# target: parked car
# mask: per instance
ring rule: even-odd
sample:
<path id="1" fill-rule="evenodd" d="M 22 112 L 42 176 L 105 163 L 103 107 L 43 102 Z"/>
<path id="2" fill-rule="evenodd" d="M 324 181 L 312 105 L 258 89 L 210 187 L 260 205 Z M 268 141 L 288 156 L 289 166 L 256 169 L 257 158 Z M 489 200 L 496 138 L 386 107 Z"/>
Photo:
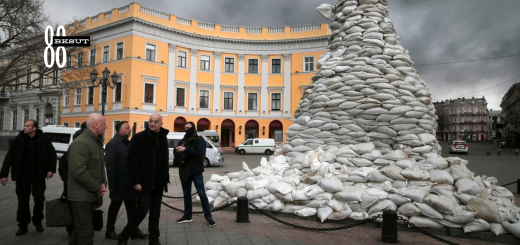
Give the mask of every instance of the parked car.
<path id="1" fill-rule="evenodd" d="M 71 127 L 67 127 L 62 125 L 54 125 L 50 126 L 46 126 L 41 128 L 45 136 L 50 139 L 54 147 L 57 154 L 57 158 L 60 159 L 64 153 L 66 153 L 69 147 L 73 140 L 73 136 L 76 131 L 80 130 L 80 128 Z"/>
<path id="2" fill-rule="evenodd" d="M 469 152 L 469 146 L 465 141 L 461 140 L 453 140 L 450 145 L 449 152 L 452 153 L 463 153 L 468 154 Z"/>
<path id="3" fill-rule="evenodd" d="M 204 166 L 207 167 L 211 165 L 221 164 L 224 162 L 224 158 L 222 149 L 214 144 L 211 140 L 206 137 L 202 135 L 200 136 L 205 139 L 207 148 L 206 151 L 206 156 L 204 160 Z M 169 166 L 174 166 L 174 160 L 173 149 L 178 146 L 180 141 L 181 141 L 185 134 L 184 132 L 174 132 L 167 135 L 169 151 Z"/>
<path id="4" fill-rule="evenodd" d="M 206 137 L 211 140 L 213 144 L 217 147 L 220 147 L 220 143 L 219 134 L 216 130 L 204 130 L 206 131 L 198 132 L 197 133 L 198 135 L 202 135 Z"/>
<path id="5" fill-rule="evenodd" d="M 235 148 L 235 152 L 240 154 L 243 155 L 247 153 L 263 153 L 267 155 L 271 155 L 275 150 L 275 141 L 274 139 L 266 138 L 256 138 L 252 139 L 249 139 Z"/>

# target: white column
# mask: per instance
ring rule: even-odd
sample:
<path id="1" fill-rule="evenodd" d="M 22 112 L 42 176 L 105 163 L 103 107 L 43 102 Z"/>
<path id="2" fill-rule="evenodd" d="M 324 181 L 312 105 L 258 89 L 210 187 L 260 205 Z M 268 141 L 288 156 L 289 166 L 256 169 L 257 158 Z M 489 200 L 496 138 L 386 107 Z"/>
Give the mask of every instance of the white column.
<path id="1" fill-rule="evenodd" d="M 285 54 L 283 55 L 284 61 L 284 82 L 283 103 L 283 115 L 286 116 L 291 116 L 291 63 L 291 54 Z"/>
<path id="2" fill-rule="evenodd" d="M 260 111 L 262 116 L 263 113 L 267 115 L 268 111 L 268 88 L 267 90 L 268 84 L 268 55 L 261 55 L 262 64 L 261 79 L 261 108 L 259 109 L 259 113 Z"/>
<path id="3" fill-rule="evenodd" d="M 196 49 L 191 49 L 190 73 L 189 102 L 188 111 L 192 113 L 196 112 L 197 106 L 196 101 L 196 95 L 197 85 L 196 87 L 197 79 L 197 56 L 198 50 Z"/>
<path id="4" fill-rule="evenodd" d="M 213 99 L 213 111 L 210 113 L 220 113 L 220 96 L 221 70 L 221 52 L 214 52 L 214 79 L 214 83 L 213 92 L 214 90 Z"/>
<path id="5" fill-rule="evenodd" d="M 237 86 L 238 93 L 237 102 L 238 108 L 237 115 L 244 115 L 244 106 L 246 103 L 244 99 L 244 95 L 245 91 L 244 92 L 245 86 L 245 66 L 244 64 L 245 54 L 238 54 L 239 63 L 238 64 L 238 88 Z"/>
<path id="6" fill-rule="evenodd" d="M 167 110 L 173 110 L 175 105 L 175 66 L 176 61 L 175 52 L 176 45 L 172 44 L 168 44 L 169 50 L 168 70 L 167 83 Z"/>

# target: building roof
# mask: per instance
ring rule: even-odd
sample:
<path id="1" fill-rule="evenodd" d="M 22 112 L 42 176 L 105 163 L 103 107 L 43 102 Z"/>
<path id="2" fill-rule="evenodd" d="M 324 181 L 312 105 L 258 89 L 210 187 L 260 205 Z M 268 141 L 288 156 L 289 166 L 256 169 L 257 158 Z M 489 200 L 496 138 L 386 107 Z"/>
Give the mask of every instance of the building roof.
<path id="1" fill-rule="evenodd" d="M 434 102 L 434 104 L 442 104 L 448 102 L 451 104 L 459 104 L 462 102 L 466 103 L 479 102 L 483 102 L 487 104 L 485 97 L 480 98 L 470 97 L 472 98 L 461 97 L 461 98 L 446 100 Z"/>

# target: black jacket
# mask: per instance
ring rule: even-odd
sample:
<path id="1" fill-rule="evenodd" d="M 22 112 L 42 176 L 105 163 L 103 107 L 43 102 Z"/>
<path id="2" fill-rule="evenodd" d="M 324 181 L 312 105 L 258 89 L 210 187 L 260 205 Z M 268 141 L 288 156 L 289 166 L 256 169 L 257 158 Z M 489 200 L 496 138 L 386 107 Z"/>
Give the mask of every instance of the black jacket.
<path id="1" fill-rule="evenodd" d="M 111 191 L 110 192 L 110 197 L 112 201 L 122 201 L 135 198 L 135 192 L 133 186 L 131 185 L 126 166 L 128 145 L 129 144 L 128 140 L 124 138 L 117 133 L 108 143 L 106 146 L 106 163 L 108 182 L 108 187 Z"/>
<path id="2" fill-rule="evenodd" d="M 156 175 L 157 171 L 155 161 L 155 150 L 152 133 L 148 127 L 145 130 L 140 132 L 133 136 L 128 147 L 127 164 L 128 175 L 132 186 L 140 184 L 143 189 L 149 189 L 147 190 L 155 189 Z M 167 193 L 167 184 L 169 184 L 169 168 L 168 164 L 169 158 L 167 139 L 168 130 L 161 127 L 159 134 L 160 137 L 162 149 L 158 149 L 162 152 L 161 159 L 157 159 L 163 169 L 159 172 L 163 174 L 162 178 L 163 180 L 163 188 Z"/>
<path id="3" fill-rule="evenodd" d="M 206 152 L 206 142 L 203 137 L 201 137 L 194 133 L 195 134 L 187 138 L 186 135 L 179 144 L 180 145 L 184 144 L 186 148 L 184 152 L 184 164 L 179 166 L 179 175 L 182 181 L 184 182 L 188 180 L 190 176 L 200 173 L 204 172 L 204 166 L 203 162 L 205 158 Z"/>
<path id="4" fill-rule="evenodd" d="M 45 179 L 48 172 L 56 173 L 57 155 L 51 141 L 46 137 L 40 129 L 37 128 L 35 137 L 37 142 L 36 153 L 37 168 L 36 173 L 37 179 Z M 24 137 L 27 137 L 22 130 L 17 137 L 15 137 L 13 144 L 9 148 L 4 160 L 0 173 L 0 178 L 7 178 L 11 169 L 11 180 L 16 181 L 19 175 L 23 159 L 25 143 L 27 139 Z"/>

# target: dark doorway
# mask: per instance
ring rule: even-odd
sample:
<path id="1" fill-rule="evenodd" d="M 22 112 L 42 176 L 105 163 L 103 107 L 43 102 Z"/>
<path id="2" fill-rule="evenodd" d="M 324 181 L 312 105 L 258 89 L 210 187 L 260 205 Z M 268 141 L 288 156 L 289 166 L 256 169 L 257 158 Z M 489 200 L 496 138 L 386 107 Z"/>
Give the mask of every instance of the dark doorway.
<path id="1" fill-rule="evenodd" d="M 233 121 L 228 119 L 227 119 L 222 122 L 221 127 L 221 143 L 222 147 L 234 147 L 235 143 L 234 141 L 235 125 Z"/>

